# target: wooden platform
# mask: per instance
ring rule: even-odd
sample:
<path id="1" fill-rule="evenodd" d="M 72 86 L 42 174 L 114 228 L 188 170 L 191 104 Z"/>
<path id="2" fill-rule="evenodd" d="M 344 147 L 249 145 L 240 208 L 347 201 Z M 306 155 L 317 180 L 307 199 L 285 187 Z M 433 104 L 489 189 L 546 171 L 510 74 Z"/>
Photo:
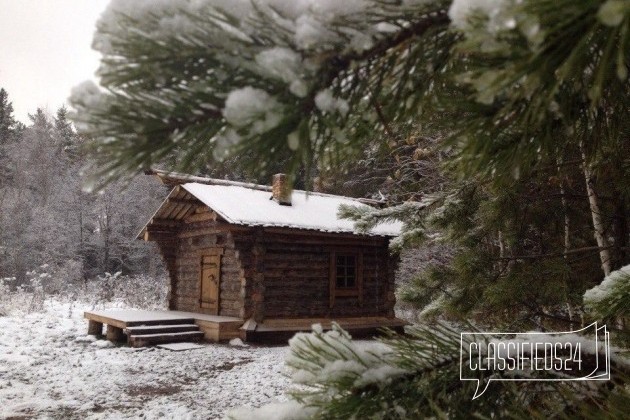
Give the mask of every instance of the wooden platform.
<path id="1" fill-rule="evenodd" d="M 107 325 L 107 339 L 116 342 L 126 341 L 131 345 L 138 347 L 153 344 L 182 341 L 194 341 L 202 338 L 208 341 L 216 342 L 228 340 L 240 336 L 239 328 L 244 324 L 240 318 L 209 315 L 197 313 L 177 311 L 158 311 L 113 309 L 100 311 L 84 311 L 84 317 L 89 320 L 88 334 L 97 335 L 103 335 L 103 325 Z"/>
<path id="2" fill-rule="evenodd" d="M 334 321 L 355 338 L 371 338 L 382 334 L 383 329 L 386 328 L 400 333 L 404 333 L 404 327 L 410 323 L 397 318 L 379 317 L 355 317 L 353 318 L 339 318 L 335 319 L 325 318 L 305 318 L 283 319 L 267 319 L 260 323 L 256 323 L 251 320 L 247 321 L 240 329 L 242 334 L 241 337 L 244 341 L 264 343 L 280 343 L 285 342 L 298 332 L 311 332 L 313 324 L 320 324 L 323 330 L 330 330 Z"/>

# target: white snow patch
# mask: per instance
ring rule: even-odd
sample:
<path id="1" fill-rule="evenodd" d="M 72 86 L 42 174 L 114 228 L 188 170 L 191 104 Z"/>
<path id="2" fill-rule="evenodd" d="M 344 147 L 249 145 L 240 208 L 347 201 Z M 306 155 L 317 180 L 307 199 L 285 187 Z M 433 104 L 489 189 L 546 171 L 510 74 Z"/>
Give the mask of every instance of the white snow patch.
<path id="1" fill-rule="evenodd" d="M 449 17 L 453 25 L 459 29 L 466 29 L 469 25 L 469 20 L 474 13 L 479 13 L 492 18 L 498 15 L 502 9 L 502 7 L 506 2 L 506 0 L 454 0 L 451 5 L 448 12 Z"/>
<path id="2" fill-rule="evenodd" d="M 201 349 L 205 347 L 205 346 L 194 343 L 182 342 L 181 343 L 177 343 L 163 344 L 157 346 L 158 348 L 163 349 L 174 351 L 185 351 L 190 350 Z"/>
<path id="3" fill-rule="evenodd" d="M 338 40 L 338 36 L 333 32 L 327 29 L 324 24 L 311 15 L 302 15 L 296 20 L 295 41 L 299 48 L 308 49 L 323 45 L 329 45 Z"/>
<path id="4" fill-rule="evenodd" d="M 355 387 L 363 387 L 372 384 L 377 384 L 380 388 L 390 384 L 394 378 L 398 377 L 407 373 L 404 369 L 389 365 L 384 365 L 382 366 L 373 367 L 362 372 L 360 377 L 355 382 Z"/>
<path id="5" fill-rule="evenodd" d="M 95 83 L 96 82 L 89 80 L 91 81 L 86 81 L 72 88 L 71 93 L 71 101 L 78 103 L 87 108 L 99 107 L 102 104 L 103 94 Z"/>
<path id="6" fill-rule="evenodd" d="M 231 346 L 244 347 L 248 347 L 248 345 L 243 342 L 240 338 L 234 338 L 230 340 L 229 343 Z"/>
<path id="7" fill-rule="evenodd" d="M 313 0 L 311 8 L 314 13 L 324 19 L 329 20 L 364 12 L 371 2 L 364 0 L 346 0 L 342 1 L 336 0 Z"/>
<path id="8" fill-rule="evenodd" d="M 349 106 L 347 101 L 339 98 L 335 98 L 332 93 L 331 89 L 325 89 L 318 92 L 315 97 L 315 103 L 318 109 L 324 112 L 332 113 L 336 111 L 340 113 L 343 117 L 347 114 L 349 110 Z"/>
<path id="9" fill-rule="evenodd" d="M 255 57 L 256 63 L 273 76 L 288 83 L 292 82 L 299 78 L 299 73 L 302 71 L 301 66 L 301 56 L 289 48 L 275 47 L 261 52 Z"/>
<path id="10" fill-rule="evenodd" d="M 91 343 L 97 341 L 97 337 L 92 335 L 84 335 L 86 336 L 82 336 L 76 337 L 74 341 L 78 343 Z"/>
<path id="11" fill-rule="evenodd" d="M 87 322 L 83 317 L 83 311 L 93 309 L 89 304 L 69 303 L 47 300 L 43 312 L 0 317 L 0 418 L 15 417 L 42 418 L 153 418 L 209 419 L 224 418 L 228 410 L 246 405 L 253 408 L 272 402 L 286 399 L 284 393 L 290 382 L 283 374 L 286 347 L 236 347 L 219 344 L 210 344 L 191 352 L 176 352 L 155 348 L 136 349 L 123 346 L 104 348 L 85 344 L 80 338 L 85 336 Z"/>
<path id="12" fill-rule="evenodd" d="M 100 340 L 92 342 L 91 346 L 99 348 L 108 348 L 115 347 L 115 345 L 111 342 L 107 340 Z"/>
<path id="13" fill-rule="evenodd" d="M 297 19 L 300 16 L 308 11 L 311 4 L 314 0 L 267 0 L 266 3 L 275 10 L 279 12 L 283 16 L 293 20 Z"/>
<path id="14" fill-rule="evenodd" d="M 630 281 L 630 265 L 626 265 L 618 270 L 612 272 L 604 279 L 600 285 L 586 291 L 584 295 L 584 300 L 587 305 L 595 304 L 615 297 L 616 293 L 620 293 L 625 288 L 629 288 L 628 284 Z"/>
<path id="15" fill-rule="evenodd" d="M 307 83 L 302 80 L 297 79 L 299 80 L 295 80 L 290 84 L 289 88 L 290 92 L 294 94 L 296 96 L 301 98 L 305 97 L 308 93 L 308 87 Z"/>
<path id="16" fill-rule="evenodd" d="M 312 407 L 305 407 L 294 400 L 283 402 L 274 402 L 253 410 L 246 408 L 242 408 L 230 411 L 227 415 L 235 420 L 304 420 L 311 419 L 316 413 L 316 409 Z"/>
<path id="17" fill-rule="evenodd" d="M 251 124 L 253 132 L 260 134 L 278 125 L 281 120 L 282 116 L 278 109 L 279 105 L 275 98 L 271 97 L 268 93 L 260 89 L 248 87 L 231 91 L 227 98 L 223 112 L 225 119 L 231 124 L 236 127 L 243 127 Z"/>
<path id="18" fill-rule="evenodd" d="M 361 52 L 369 49 L 374 46 L 374 41 L 373 37 L 369 34 L 362 32 L 357 31 L 352 37 L 350 44 L 353 50 L 357 52 Z"/>
<path id="19" fill-rule="evenodd" d="M 324 89 L 326 90 L 319 91 L 315 97 L 315 103 L 318 108 L 322 111 L 327 112 L 333 112 L 336 108 L 336 101 L 330 89 Z"/>

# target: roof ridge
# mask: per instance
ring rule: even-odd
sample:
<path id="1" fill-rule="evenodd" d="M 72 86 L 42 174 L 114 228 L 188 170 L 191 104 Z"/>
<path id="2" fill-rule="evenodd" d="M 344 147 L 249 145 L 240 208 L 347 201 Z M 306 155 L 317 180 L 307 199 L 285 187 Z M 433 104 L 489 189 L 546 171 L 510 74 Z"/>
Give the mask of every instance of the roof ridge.
<path id="1" fill-rule="evenodd" d="M 245 182 L 206 177 L 197 176 L 171 171 L 151 168 L 145 171 L 145 175 L 156 175 L 164 184 L 171 185 L 179 185 L 187 183 L 195 183 L 211 185 L 236 186 L 256 190 L 272 192 L 271 186 Z M 292 190 L 295 192 L 301 192 L 310 195 L 326 197 L 338 197 L 356 201 L 363 204 L 380 205 L 385 204 L 384 201 L 366 198 L 359 198 L 325 193 L 302 190 Z"/>

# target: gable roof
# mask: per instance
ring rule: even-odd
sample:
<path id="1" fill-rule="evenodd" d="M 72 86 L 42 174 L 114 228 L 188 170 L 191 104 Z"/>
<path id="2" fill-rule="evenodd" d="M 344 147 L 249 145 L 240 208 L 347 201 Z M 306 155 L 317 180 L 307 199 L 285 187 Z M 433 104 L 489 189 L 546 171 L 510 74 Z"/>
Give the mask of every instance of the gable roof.
<path id="1" fill-rule="evenodd" d="M 236 185 L 228 181 L 203 178 L 204 183 L 192 182 L 176 184 L 167 197 L 138 235 L 139 239 L 143 238 L 150 227 L 161 232 L 160 226 L 170 226 L 194 214 L 197 208 L 204 205 L 216 212 L 219 217 L 231 224 L 246 226 L 277 227 L 337 233 L 349 233 L 359 235 L 391 237 L 399 235 L 402 227 L 400 222 L 379 224 L 368 233 L 360 233 L 355 230 L 353 221 L 336 217 L 340 206 L 344 204 L 362 207 L 370 207 L 359 199 L 297 190 L 292 191 L 292 206 L 280 205 L 271 198 L 271 189 L 253 188 L 249 185 Z M 221 184 L 215 186 L 215 181 Z"/>
<path id="2" fill-rule="evenodd" d="M 198 183 L 187 183 L 182 185 L 184 189 L 228 222 L 233 224 L 250 226 L 281 227 L 312 230 L 324 232 L 351 233 L 359 234 L 355 230 L 353 221 L 337 217 L 339 206 L 343 204 L 364 207 L 369 206 L 353 198 L 323 194 L 308 193 L 304 191 L 294 190 L 292 196 L 292 206 L 280 205 L 272 200 L 269 192 L 237 186 L 217 185 L 206 185 Z M 396 236 L 400 234 L 402 222 L 379 224 L 366 235 L 375 236 Z"/>

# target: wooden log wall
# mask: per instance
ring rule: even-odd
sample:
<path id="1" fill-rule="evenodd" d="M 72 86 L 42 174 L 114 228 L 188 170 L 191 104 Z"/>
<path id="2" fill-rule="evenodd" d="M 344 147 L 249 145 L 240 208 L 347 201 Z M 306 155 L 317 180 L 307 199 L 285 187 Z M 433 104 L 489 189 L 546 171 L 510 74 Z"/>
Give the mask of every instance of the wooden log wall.
<path id="1" fill-rule="evenodd" d="M 242 319 L 253 319 L 257 322 L 275 318 L 316 318 L 378 316 L 394 317 L 395 294 L 394 276 L 397 258 L 389 255 L 387 240 L 382 238 L 365 238 L 317 233 L 298 233 L 294 230 L 238 227 L 218 220 L 213 212 L 210 216 L 196 214 L 188 217 L 171 236 L 170 240 L 159 240 L 160 249 L 167 263 L 171 277 L 170 307 L 175 310 L 208 313 L 200 304 L 200 260 L 204 250 L 214 247 L 222 247 L 219 315 L 238 317 Z M 363 291 L 361 300 L 356 296 L 336 297 L 332 309 L 330 305 L 330 253 L 361 253 L 363 265 Z"/>
<path id="2" fill-rule="evenodd" d="M 371 316 L 393 316 L 395 258 L 389 256 L 386 240 L 374 238 L 353 239 L 336 236 L 300 235 L 264 232 L 264 277 L 264 318 L 336 317 Z M 330 308 L 330 252 L 345 253 L 363 253 L 363 295 L 361 300 L 357 297 L 336 297 L 334 307 Z"/>
<path id="3" fill-rule="evenodd" d="M 243 306 L 240 312 L 240 318 L 245 319 L 253 318 L 255 321 L 260 322 L 264 319 L 265 307 L 264 262 L 265 249 L 263 243 L 263 236 L 262 229 L 256 228 L 251 228 L 247 229 L 235 229 L 231 233 L 238 255 L 243 274 L 241 278 L 241 293 Z"/>

